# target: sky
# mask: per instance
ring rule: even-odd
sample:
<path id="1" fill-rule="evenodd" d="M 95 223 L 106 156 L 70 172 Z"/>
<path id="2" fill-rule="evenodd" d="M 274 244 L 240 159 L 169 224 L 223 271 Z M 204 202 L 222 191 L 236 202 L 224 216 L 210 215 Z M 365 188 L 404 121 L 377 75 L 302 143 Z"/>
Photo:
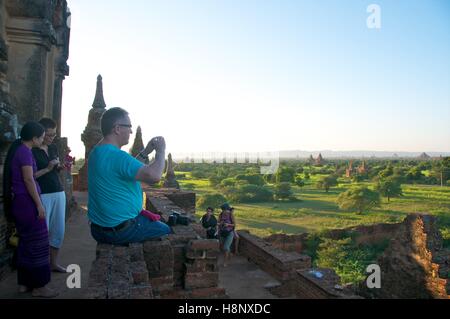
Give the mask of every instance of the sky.
<path id="1" fill-rule="evenodd" d="M 94 100 L 97 74 L 102 74 L 104 96 L 107 107 L 122 107 L 128 111 L 134 128 L 141 125 L 145 144 L 152 136 L 165 136 L 168 153 L 204 152 L 246 152 L 292 150 L 365 150 L 403 152 L 450 152 L 450 2 L 445 0 L 351 0 L 318 0 L 314 1 L 262 0 L 67 0 L 71 11 L 70 72 L 63 85 L 62 135 L 68 137 L 73 155 L 84 158 L 84 147 L 80 137 L 87 123 L 88 113 Z M 369 28 L 367 22 L 372 13 L 366 10 L 371 3 L 379 6 L 380 28 Z"/>

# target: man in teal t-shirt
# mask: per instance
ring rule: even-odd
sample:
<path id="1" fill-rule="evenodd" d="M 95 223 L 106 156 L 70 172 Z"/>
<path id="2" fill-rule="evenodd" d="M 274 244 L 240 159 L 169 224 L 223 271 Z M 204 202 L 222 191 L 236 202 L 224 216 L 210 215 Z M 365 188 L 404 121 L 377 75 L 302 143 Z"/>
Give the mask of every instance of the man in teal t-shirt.
<path id="1" fill-rule="evenodd" d="M 91 222 L 91 235 L 99 242 L 113 244 L 123 244 L 138 242 L 168 234 L 171 229 L 165 224 L 158 221 L 152 221 L 140 213 L 142 209 L 142 190 L 139 182 L 153 183 L 160 180 L 165 163 L 165 142 L 163 137 L 156 137 L 151 140 L 145 149 L 140 155 L 142 160 L 146 159 L 151 152 L 155 150 L 155 161 L 149 165 L 145 165 L 122 150 L 121 147 L 128 144 L 132 126 L 127 112 L 120 108 L 113 108 L 106 111 L 101 118 L 101 128 L 104 139 L 90 152 L 88 163 L 88 217 Z"/>

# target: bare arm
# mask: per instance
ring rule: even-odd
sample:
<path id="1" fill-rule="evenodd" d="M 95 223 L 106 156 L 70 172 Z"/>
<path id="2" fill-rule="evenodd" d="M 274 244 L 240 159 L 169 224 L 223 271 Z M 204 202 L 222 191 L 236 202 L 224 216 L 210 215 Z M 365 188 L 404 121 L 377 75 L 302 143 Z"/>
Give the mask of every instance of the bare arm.
<path id="1" fill-rule="evenodd" d="M 144 151 L 144 156 L 148 156 L 154 149 L 156 151 L 155 158 L 154 162 L 149 165 L 145 165 L 140 168 L 136 176 L 136 180 L 148 183 L 152 183 L 159 182 L 161 178 L 165 165 L 165 143 L 164 138 L 159 136 L 152 139 L 148 144 Z"/>
<path id="2" fill-rule="evenodd" d="M 156 152 L 155 161 L 149 165 L 145 165 L 140 168 L 136 176 L 136 180 L 148 183 L 155 183 L 160 181 L 164 169 L 165 163 L 165 154 L 164 150 L 159 152 Z"/>
<path id="3" fill-rule="evenodd" d="M 232 224 L 229 224 L 229 226 L 234 226 L 235 228 L 236 224 L 234 214 L 235 213 L 231 213 L 231 218 Z"/>
<path id="4" fill-rule="evenodd" d="M 57 160 L 53 160 L 49 162 L 48 167 L 45 168 L 36 172 L 35 177 L 38 178 L 46 174 L 51 172 L 55 166 L 55 165 L 59 164 L 59 161 Z"/>
<path id="5" fill-rule="evenodd" d="M 45 214 L 41 200 L 38 192 L 37 189 L 33 175 L 33 170 L 31 166 L 23 166 L 22 169 L 23 180 L 28 192 L 32 198 L 38 209 L 39 215 L 41 218 L 45 218 Z"/>

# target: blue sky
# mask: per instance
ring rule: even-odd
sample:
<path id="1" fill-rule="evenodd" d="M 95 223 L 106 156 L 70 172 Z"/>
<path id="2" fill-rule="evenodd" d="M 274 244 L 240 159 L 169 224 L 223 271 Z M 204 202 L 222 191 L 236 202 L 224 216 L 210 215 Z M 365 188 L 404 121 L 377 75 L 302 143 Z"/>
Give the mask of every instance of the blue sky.
<path id="1" fill-rule="evenodd" d="M 443 0 L 350 1 L 224 0 L 132 0 L 127 2 L 114 0 L 68 0 L 72 15 L 72 24 L 69 62 L 71 73 L 64 83 L 63 112 L 63 135 L 67 136 L 76 156 L 84 155 L 84 148 L 80 140 L 94 96 L 97 74 L 102 74 L 104 81 L 104 95 L 108 107 L 119 106 L 129 110 L 133 124 L 142 126 L 144 139 L 163 134 L 169 152 L 232 151 L 261 151 L 294 149 L 309 150 L 327 149 L 338 150 L 417 151 L 450 151 L 450 19 L 450 2 Z M 365 10 L 373 2 L 381 7 L 381 29 L 369 29 L 365 23 L 370 14 Z"/>

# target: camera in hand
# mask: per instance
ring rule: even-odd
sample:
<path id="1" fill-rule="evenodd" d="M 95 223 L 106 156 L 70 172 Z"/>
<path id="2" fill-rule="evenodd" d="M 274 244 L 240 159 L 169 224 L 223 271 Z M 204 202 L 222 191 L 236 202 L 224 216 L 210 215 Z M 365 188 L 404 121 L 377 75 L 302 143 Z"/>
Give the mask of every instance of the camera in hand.
<path id="1" fill-rule="evenodd" d="M 190 220 L 189 219 L 188 217 L 184 216 L 183 216 L 179 213 L 174 211 L 169 217 L 167 225 L 168 224 L 169 226 L 182 225 L 189 225 Z"/>

